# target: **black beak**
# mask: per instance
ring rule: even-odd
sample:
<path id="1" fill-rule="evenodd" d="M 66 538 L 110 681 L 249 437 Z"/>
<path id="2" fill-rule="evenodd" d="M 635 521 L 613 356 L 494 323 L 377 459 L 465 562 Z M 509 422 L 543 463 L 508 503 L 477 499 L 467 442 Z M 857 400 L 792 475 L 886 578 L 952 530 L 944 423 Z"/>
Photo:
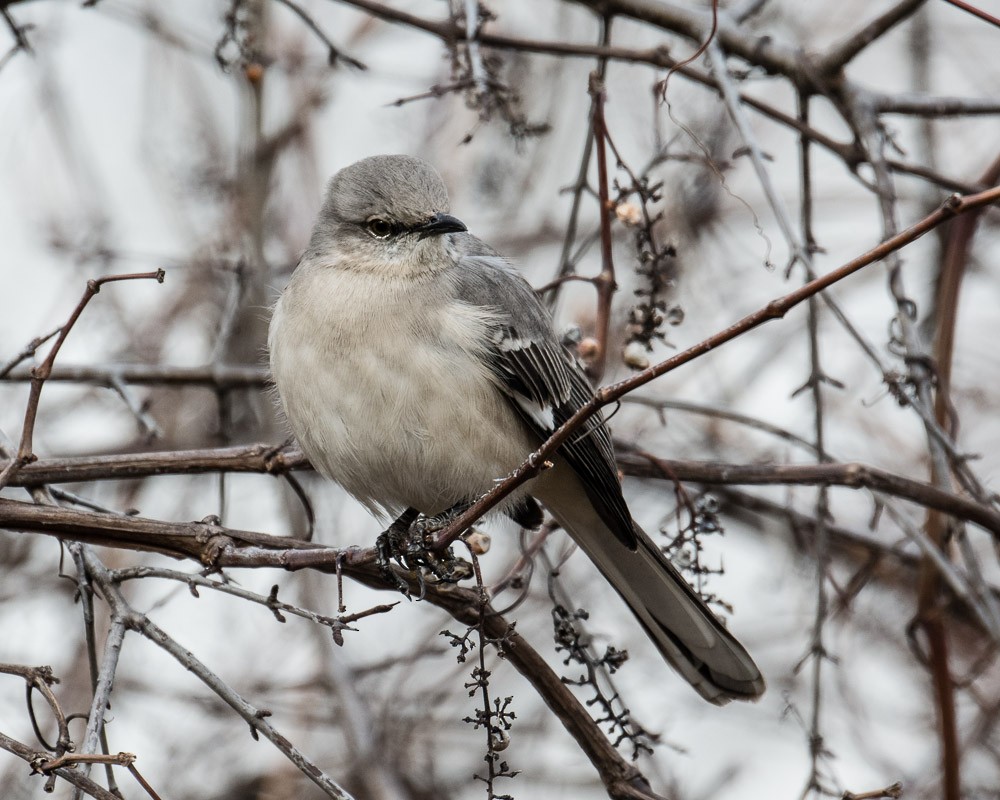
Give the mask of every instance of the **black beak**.
<path id="1" fill-rule="evenodd" d="M 448 214 L 442 213 L 436 213 L 427 221 L 421 224 L 414 226 L 411 230 L 418 233 L 420 240 L 433 236 L 438 236 L 446 233 L 463 232 L 467 231 L 467 228 L 463 222 L 457 218 Z"/>

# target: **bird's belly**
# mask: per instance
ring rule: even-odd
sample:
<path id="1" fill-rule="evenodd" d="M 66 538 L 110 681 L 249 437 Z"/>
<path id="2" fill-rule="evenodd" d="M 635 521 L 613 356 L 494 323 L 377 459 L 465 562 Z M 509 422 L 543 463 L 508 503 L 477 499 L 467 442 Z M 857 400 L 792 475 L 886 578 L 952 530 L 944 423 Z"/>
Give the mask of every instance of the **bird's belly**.
<path id="1" fill-rule="evenodd" d="M 515 468 L 538 445 L 490 377 L 485 366 L 471 354 L 433 345 L 415 346 L 412 342 L 399 350 L 367 347 L 357 340 L 337 353 L 315 351 L 307 344 L 295 349 L 292 369 L 312 380 L 283 380 L 290 361 L 282 356 L 275 377 L 288 418 L 304 451 L 318 469 L 372 509 L 397 514 L 409 506 L 428 514 L 437 514 L 459 502 L 478 497 Z"/>

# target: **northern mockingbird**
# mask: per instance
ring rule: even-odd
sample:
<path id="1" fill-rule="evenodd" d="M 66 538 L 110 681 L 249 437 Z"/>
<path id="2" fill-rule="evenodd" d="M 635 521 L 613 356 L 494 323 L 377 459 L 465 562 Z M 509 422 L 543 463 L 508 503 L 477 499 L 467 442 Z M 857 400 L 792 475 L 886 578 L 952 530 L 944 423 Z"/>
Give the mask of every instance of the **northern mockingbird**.
<path id="1" fill-rule="evenodd" d="M 514 469 L 593 394 L 583 371 L 554 335 L 548 314 L 530 286 L 506 260 L 474 236 L 450 212 L 446 188 L 434 168 L 417 158 L 397 155 L 369 157 L 339 171 L 331 181 L 308 247 L 274 310 L 269 333 L 270 364 L 283 409 L 298 442 L 315 467 L 376 513 L 436 515 L 477 498 Z M 514 493 L 498 510 L 534 528 L 542 521 L 536 497 L 575 540 L 620 595 L 664 657 L 705 699 L 720 705 L 733 698 L 756 699 L 764 690 L 764 681 L 754 661 L 631 518 L 620 488 L 609 432 L 601 415 L 594 415 L 558 453 L 552 467 Z"/>

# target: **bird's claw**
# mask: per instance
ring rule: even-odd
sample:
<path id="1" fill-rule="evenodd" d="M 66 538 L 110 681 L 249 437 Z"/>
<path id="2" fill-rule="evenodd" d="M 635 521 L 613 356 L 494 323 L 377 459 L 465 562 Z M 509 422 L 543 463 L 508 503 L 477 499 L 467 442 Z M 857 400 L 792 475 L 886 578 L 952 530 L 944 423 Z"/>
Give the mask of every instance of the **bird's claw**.
<path id="1" fill-rule="evenodd" d="M 470 563 L 454 555 L 450 547 L 442 552 L 432 551 L 433 534 L 445 527 L 454 516 L 450 511 L 438 516 L 411 520 L 404 514 L 376 539 L 377 564 L 385 580 L 393 585 L 407 597 L 411 597 L 410 584 L 393 569 L 393 560 L 401 567 L 413 573 L 419 585 L 418 599 L 422 599 L 426 591 L 426 580 L 429 576 L 442 583 L 456 583 L 472 576 L 473 571 Z"/>
<path id="2" fill-rule="evenodd" d="M 375 543 L 377 554 L 376 563 L 385 581 L 396 586 L 397 590 L 410 598 L 410 585 L 393 568 L 393 559 L 401 568 L 408 568 L 402 557 L 409 548 L 408 542 L 409 538 L 408 533 L 415 515 L 407 511 L 378 536 Z"/>
<path id="3" fill-rule="evenodd" d="M 376 546 L 377 554 L 376 563 L 384 580 L 388 583 L 394 584 L 398 591 L 409 597 L 409 585 L 393 568 L 393 559 L 402 564 L 398 556 L 394 552 L 388 532 L 384 532 L 376 538 Z"/>
<path id="4" fill-rule="evenodd" d="M 451 546 L 438 553 L 432 549 L 434 534 L 445 528 L 459 515 L 464 512 L 466 506 L 457 506 L 437 516 L 420 518 L 411 527 L 410 543 L 411 555 L 422 568 L 430 573 L 439 581 L 445 583 L 457 583 L 472 576 L 473 571 L 470 563 L 454 555 Z"/>

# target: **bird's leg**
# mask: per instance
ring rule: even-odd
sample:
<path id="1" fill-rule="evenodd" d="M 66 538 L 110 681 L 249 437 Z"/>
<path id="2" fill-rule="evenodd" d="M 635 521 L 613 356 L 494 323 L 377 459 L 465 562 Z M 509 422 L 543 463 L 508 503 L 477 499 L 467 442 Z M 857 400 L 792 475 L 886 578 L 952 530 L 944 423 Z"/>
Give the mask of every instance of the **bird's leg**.
<path id="1" fill-rule="evenodd" d="M 468 509 L 472 505 L 466 501 L 455 505 L 438 515 L 417 520 L 410 528 L 409 545 L 407 549 L 407 563 L 425 568 L 442 582 L 454 583 L 472 576 L 471 564 L 453 554 L 451 546 L 438 553 L 431 549 L 433 534 L 444 528 Z"/>
<path id="2" fill-rule="evenodd" d="M 410 551 L 410 530 L 419 515 L 418 511 L 412 507 L 407 509 L 382 533 L 376 538 L 377 564 L 387 582 L 394 583 L 401 592 L 409 596 L 409 585 L 392 570 L 392 560 L 394 559 L 402 566 L 409 568 L 408 564 L 404 563 L 403 558 Z"/>
<path id="3" fill-rule="evenodd" d="M 441 530 L 468 508 L 469 503 L 460 503 L 433 517 L 418 518 L 419 514 L 415 508 L 409 508 L 377 538 L 378 565 L 387 582 L 395 583 L 398 589 L 409 597 L 409 586 L 391 567 L 393 559 L 402 567 L 414 573 L 420 586 L 419 599 L 425 594 L 424 576 L 426 571 L 442 582 L 454 583 L 472 576 L 471 564 L 454 555 L 450 547 L 442 552 L 436 552 L 432 549 L 434 533 Z"/>

